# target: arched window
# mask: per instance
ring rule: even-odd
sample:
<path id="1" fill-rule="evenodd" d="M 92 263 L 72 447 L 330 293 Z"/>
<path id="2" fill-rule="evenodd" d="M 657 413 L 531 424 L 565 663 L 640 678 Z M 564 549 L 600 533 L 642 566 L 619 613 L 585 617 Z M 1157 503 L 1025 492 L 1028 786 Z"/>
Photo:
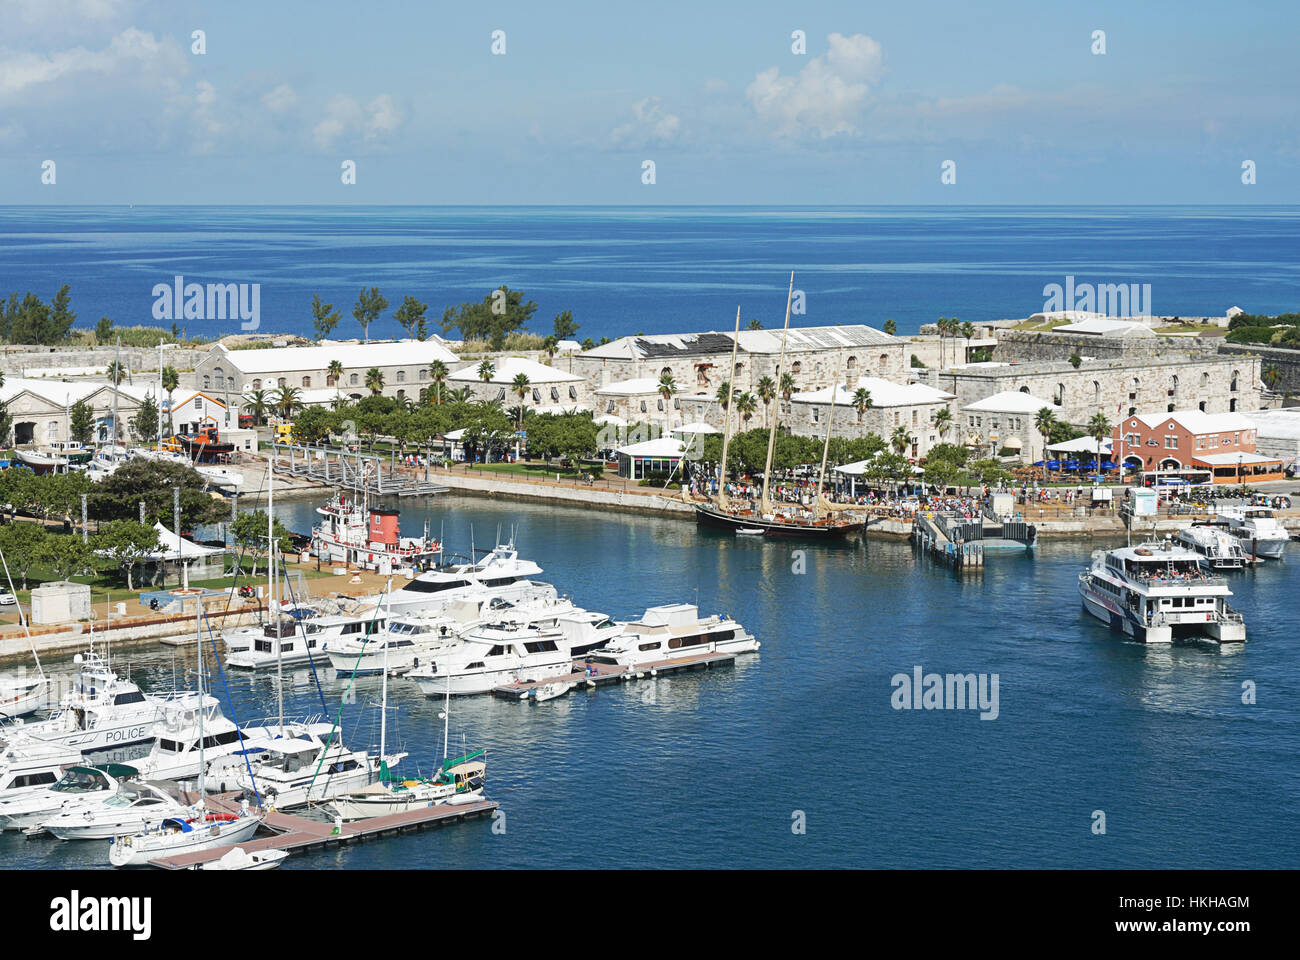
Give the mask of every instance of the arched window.
<path id="1" fill-rule="evenodd" d="M 1026 385 L 1019 388 L 1019 392 L 1027 394 L 1031 393 L 1030 392 L 1030 388 Z"/>
<path id="2" fill-rule="evenodd" d="M 1065 393 L 1065 385 L 1059 382 L 1054 400 L 1055 405 L 1059 406 L 1063 406 Z"/>
<path id="3" fill-rule="evenodd" d="M 428 369 L 422 367 L 419 371 L 419 380 L 424 381 L 428 379 L 429 373 Z"/>
<path id="4" fill-rule="evenodd" d="M 312 384 L 310 376 L 303 376 L 301 382 L 301 386 L 304 388 L 311 388 Z"/>
<path id="5" fill-rule="evenodd" d="M 1101 384 L 1097 381 L 1093 381 L 1094 395 L 1094 405 L 1100 405 L 1101 401 Z"/>
<path id="6" fill-rule="evenodd" d="M 1202 388 L 1208 388 L 1210 381 L 1210 374 L 1207 372 L 1202 372 L 1200 382 Z"/>
<path id="7" fill-rule="evenodd" d="M 286 386 L 286 378 L 281 377 L 277 379 L 277 386 L 282 388 Z"/>
<path id="8" fill-rule="evenodd" d="M 879 362 L 882 367 L 888 366 L 889 356 L 886 352 L 879 355 Z"/>
<path id="9" fill-rule="evenodd" d="M 660 372 L 660 376 L 670 376 L 674 373 L 672 369 L 670 366 L 663 367 Z"/>
<path id="10" fill-rule="evenodd" d="M 847 359 L 846 364 L 847 370 L 851 371 L 855 369 L 857 360 L 856 356 L 850 355 Z"/>
<path id="11" fill-rule="evenodd" d="M 210 389 L 211 382 L 211 378 L 206 375 L 202 379 L 202 389 L 206 390 Z"/>
<path id="12" fill-rule="evenodd" d="M 261 389 L 262 383 L 260 379 L 256 378 L 252 381 L 252 389 L 257 390 Z"/>
<path id="13" fill-rule="evenodd" d="M 1198 404 L 1200 411 L 1204 412 L 1206 411 L 1207 403 L 1206 401 L 1202 401 Z"/>
<path id="14" fill-rule="evenodd" d="M 406 382 L 406 372 L 403 370 L 398 370 L 396 373 L 396 382 L 401 383 Z"/>
<path id="15" fill-rule="evenodd" d="M 213 374 L 212 374 L 216 389 L 223 389 L 225 377 L 223 367 L 218 366 L 213 369 Z"/>
<path id="16" fill-rule="evenodd" d="M 1238 390 L 1238 385 L 1239 373 L 1237 370 L 1233 370 L 1231 376 L 1230 391 L 1235 392 Z"/>
<path id="17" fill-rule="evenodd" d="M 1238 402 L 1237 398 L 1231 398 L 1229 402 L 1229 408 L 1230 412 L 1236 412 Z"/>
<path id="18" fill-rule="evenodd" d="M 396 397 L 400 399 L 405 397 L 405 389 L 398 389 L 396 392 Z"/>
<path id="19" fill-rule="evenodd" d="M 1173 375 L 1171 379 L 1170 396 L 1176 397 L 1178 392 L 1179 384 L 1179 379 L 1177 375 Z"/>
<path id="20" fill-rule="evenodd" d="M 354 386 L 359 385 L 359 374 L 355 373 L 351 373 L 349 380 L 349 384 Z"/>
<path id="21" fill-rule="evenodd" d="M 791 365 L 791 374 L 798 376 L 801 372 L 801 361 L 794 361 Z"/>

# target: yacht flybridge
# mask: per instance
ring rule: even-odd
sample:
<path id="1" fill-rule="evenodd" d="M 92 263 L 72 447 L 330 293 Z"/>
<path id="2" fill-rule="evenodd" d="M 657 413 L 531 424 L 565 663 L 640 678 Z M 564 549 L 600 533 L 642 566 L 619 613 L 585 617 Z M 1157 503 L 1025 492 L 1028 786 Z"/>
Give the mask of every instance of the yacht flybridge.
<path id="1" fill-rule="evenodd" d="M 1202 565 L 1211 569 L 1240 569 L 1246 564 L 1246 557 L 1237 538 L 1221 527 L 1209 524 L 1196 524 L 1178 532 L 1174 539 L 1180 544 L 1198 553 Z"/>
<path id="2" fill-rule="evenodd" d="M 731 618 L 718 615 L 701 618 L 696 606 L 691 604 L 670 604 L 648 608 L 640 620 L 619 624 L 620 634 L 601 651 L 590 658 L 593 662 L 634 668 L 648 663 L 686 658 L 699 653 L 741 653 L 756 652 L 761 644 L 739 624 Z"/>
<path id="3" fill-rule="evenodd" d="M 555 586 L 530 579 L 542 574 L 542 569 L 534 562 L 520 559 L 513 543 L 499 545 L 484 557 L 472 562 L 449 564 L 424 572 L 383 598 L 384 610 L 395 615 L 417 610 L 439 610 L 457 601 L 484 596 L 515 602 L 556 598 Z M 373 596 L 370 601 L 378 603 L 381 598 Z"/>
<path id="4" fill-rule="evenodd" d="M 1221 509 L 1219 515 L 1227 520 L 1230 530 L 1237 538 L 1244 550 L 1256 556 L 1272 559 L 1281 559 L 1291 535 L 1276 519 L 1271 508 L 1261 505 L 1246 505 Z"/>
<path id="5" fill-rule="evenodd" d="M 1141 642 L 1169 642 L 1176 639 L 1201 638 L 1224 643 L 1245 642 L 1246 634 L 1243 617 L 1226 602 L 1231 593 L 1224 578 L 1203 572 L 1200 554 L 1170 541 L 1155 541 L 1132 547 L 1094 551 L 1089 569 L 1079 575 L 1079 589 L 1085 610 L 1128 637 Z"/>

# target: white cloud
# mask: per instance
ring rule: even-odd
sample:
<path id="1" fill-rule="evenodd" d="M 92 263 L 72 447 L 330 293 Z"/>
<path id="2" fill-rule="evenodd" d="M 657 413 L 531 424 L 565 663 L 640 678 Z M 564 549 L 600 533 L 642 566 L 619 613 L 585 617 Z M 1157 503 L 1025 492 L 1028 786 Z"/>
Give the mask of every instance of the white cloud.
<path id="1" fill-rule="evenodd" d="M 666 112 L 659 97 L 649 96 L 633 105 L 633 120 L 614 129 L 611 134 L 611 141 L 615 146 L 631 148 L 668 144 L 677 139 L 681 129 L 680 116 Z"/>
<path id="2" fill-rule="evenodd" d="M 299 99 L 297 94 L 289 84 L 283 83 L 261 97 L 261 103 L 269 110 L 274 113 L 283 113 L 297 105 Z"/>
<path id="3" fill-rule="evenodd" d="M 83 75 L 110 76 L 130 75 L 135 80 L 142 74 L 161 74 L 170 78 L 189 70 L 183 54 L 173 42 L 133 28 L 118 33 L 103 50 L 89 50 L 79 47 L 49 53 L 19 52 L 0 55 L 0 99 L 30 93 L 39 88 L 52 86 L 64 78 L 84 79 Z"/>
<path id="4" fill-rule="evenodd" d="M 759 120 L 779 138 L 796 138 L 812 134 L 823 139 L 838 135 L 855 135 L 861 133 L 861 120 L 870 99 L 870 86 L 884 73 L 881 44 L 863 33 L 847 37 L 834 32 L 828 36 L 829 48 L 827 52 L 810 60 L 795 76 L 782 76 L 778 67 L 759 72 L 745 92 Z"/>
<path id="5" fill-rule="evenodd" d="M 318 148 L 328 149 L 341 137 L 353 138 L 359 136 L 368 141 L 373 141 L 397 130 L 406 118 L 392 96 L 388 94 L 379 94 L 363 108 L 359 101 L 352 97 L 340 94 L 336 96 L 327 104 L 325 117 L 313 129 L 313 136 Z"/>

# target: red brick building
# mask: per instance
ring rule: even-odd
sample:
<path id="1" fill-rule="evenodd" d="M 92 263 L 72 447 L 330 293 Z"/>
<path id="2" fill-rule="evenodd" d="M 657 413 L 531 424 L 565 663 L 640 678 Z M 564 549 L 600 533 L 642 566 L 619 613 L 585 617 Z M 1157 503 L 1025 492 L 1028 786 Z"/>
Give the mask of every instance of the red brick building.
<path id="1" fill-rule="evenodd" d="M 1256 451 L 1256 424 L 1238 413 L 1209 414 L 1198 410 L 1183 410 L 1166 413 L 1127 416 L 1113 429 L 1113 456 L 1141 470 L 1143 482 L 1150 485 L 1163 479 L 1181 479 L 1193 483 L 1251 483 L 1284 478 L 1282 460 L 1259 455 Z"/>

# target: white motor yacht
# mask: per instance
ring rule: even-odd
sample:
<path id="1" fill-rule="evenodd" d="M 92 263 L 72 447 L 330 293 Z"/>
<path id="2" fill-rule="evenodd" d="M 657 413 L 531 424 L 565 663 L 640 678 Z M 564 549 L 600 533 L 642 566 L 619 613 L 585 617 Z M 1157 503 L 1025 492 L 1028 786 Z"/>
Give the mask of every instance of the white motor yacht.
<path id="1" fill-rule="evenodd" d="M 0 803 L 0 830 L 22 830 L 36 826 L 64 811 L 97 805 L 113 795 L 123 781 L 136 777 L 138 772 L 134 767 L 116 764 L 107 764 L 100 766 L 75 765 L 67 767 L 61 779 L 47 787 Z"/>
<path id="2" fill-rule="evenodd" d="M 155 781 L 139 781 L 129 780 L 121 783 L 113 795 L 98 805 L 63 811 L 39 824 L 48 832 L 62 840 L 106 839 L 124 834 L 141 832 L 169 817 L 186 814 L 188 808 L 171 794 L 166 784 Z"/>
<path id="3" fill-rule="evenodd" d="M 1272 508 L 1260 505 L 1237 506 L 1220 510 L 1219 516 L 1227 520 L 1230 530 L 1237 538 L 1243 550 L 1253 555 L 1270 559 L 1281 558 L 1290 539 L 1289 533 L 1276 519 Z"/>
<path id="4" fill-rule="evenodd" d="M 0 676 L 0 720 L 10 720 L 29 715 L 44 707 L 50 696 L 50 686 L 46 677 L 38 676 L 18 677 Z"/>
<path id="5" fill-rule="evenodd" d="M 1200 555 L 1201 565 L 1210 569 L 1241 569 L 1245 564 L 1246 558 L 1237 538 L 1226 530 L 1216 526 L 1207 524 L 1197 524 L 1179 531 L 1175 537 L 1175 541 Z"/>
<path id="6" fill-rule="evenodd" d="M 1089 569 L 1079 575 L 1079 589 L 1085 610 L 1115 630 L 1137 641 L 1151 643 L 1187 638 L 1205 638 L 1223 643 L 1244 642 L 1247 636 L 1242 616 L 1230 607 L 1226 599 L 1232 595 L 1225 579 L 1202 571 L 1200 554 L 1167 540 L 1109 550 L 1094 551 Z"/>
<path id="7" fill-rule="evenodd" d="M 242 790 L 259 793 L 265 806 L 283 809 L 331 799 L 363 788 L 375 779 L 379 769 L 380 758 L 347 749 L 335 738 L 304 735 L 299 737 L 278 739 L 251 760 L 250 769 L 240 768 L 236 774 L 236 783 Z M 395 763 L 403 754 L 384 758 L 388 764 Z"/>
<path id="8" fill-rule="evenodd" d="M 487 599 L 500 598 L 514 602 L 556 598 L 555 586 L 530 579 L 541 574 L 542 570 L 536 563 L 519 559 L 517 549 L 511 543 L 498 546 L 477 562 L 445 565 L 420 574 L 386 596 L 369 598 L 372 603 L 383 603 L 385 611 L 397 615 L 419 610 L 434 611 L 443 610 L 454 602 L 486 595 Z"/>
<path id="9" fill-rule="evenodd" d="M 620 634 L 602 650 L 588 657 L 594 662 L 622 666 L 633 669 L 649 663 L 682 659 L 701 653 L 723 653 L 730 654 L 756 652 L 762 644 L 732 618 L 715 615 L 700 618 L 696 605 L 688 604 L 671 604 L 649 607 L 639 621 L 619 622 Z"/>
<path id="10" fill-rule="evenodd" d="M 66 766 L 81 763 L 83 758 L 78 750 L 56 743 L 48 744 L 36 742 L 17 745 L 6 745 L 0 755 L 0 801 L 5 801 L 42 791 L 59 781 Z"/>
<path id="11" fill-rule="evenodd" d="M 281 626 L 267 625 L 262 628 L 260 637 L 253 638 L 249 648 L 228 653 L 226 663 L 228 667 L 254 670 L 275 668 L 279 664 L 286 666 L 304 665 L 312 661 L 325 666 L 325 644 L 329 641 L 371 634 L 384 628 L 387 619 L 382 614 L 366 617 L 327 615 L 298 620 L 286 619 L 281 622 Z"/>

